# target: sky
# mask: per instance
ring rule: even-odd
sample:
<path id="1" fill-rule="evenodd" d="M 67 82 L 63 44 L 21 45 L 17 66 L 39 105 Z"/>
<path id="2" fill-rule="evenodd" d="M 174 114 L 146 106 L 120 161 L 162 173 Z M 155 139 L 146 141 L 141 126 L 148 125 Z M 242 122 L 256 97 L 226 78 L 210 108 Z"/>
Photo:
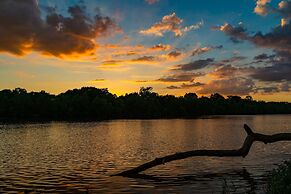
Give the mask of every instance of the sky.
<path id="1" fill-rule="evenodd" d="M 225 95 L 253 96 L 255 100 L 276 101 L 286 101 L 291 102 L 291 26 L 289 22 L 291 15 L 291 1 L 287 0 L 155 0 L 12 0 L 0 0 L 0 89 L 12 89 L 18 87 L 25 88 L 29 91 L 39 91 L 44 90 L 50 93 L 58 94 L 69 89 L 91 86 L 99 88 L 108 88 L 110 92 L 120 95 L 138 91 L 140 87 L 153 87 L 154 91 L 160 94 L 169 94 L 180 96 L 193 91 L 200 96 L 207 96 L 216 92 Z"/>

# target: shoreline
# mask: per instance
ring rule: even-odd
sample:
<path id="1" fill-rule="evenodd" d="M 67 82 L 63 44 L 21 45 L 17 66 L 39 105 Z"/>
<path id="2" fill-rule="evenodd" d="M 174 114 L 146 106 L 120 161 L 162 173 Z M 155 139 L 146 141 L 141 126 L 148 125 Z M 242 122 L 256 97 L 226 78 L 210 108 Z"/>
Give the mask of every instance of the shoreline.
<path id="1" fill-rule="evenodd" d="M 212 119 L 216 118 L 218 119 L 221 117 L 229 117 L 250 116 L 274 116 L 287 115 L 291 115 L 291 114 L 287 113 L 287 114 L 278 113 L 274 113 L 272 114 L 269 113 L 265 114 L 228 114 L 222 115 L 224 114 L 218 115 L 204 115 L 193 117 L 165 117 L 153 118 L 155 117 L 149 118 L 143 118 L 139 117 L 133 118 L 120 118 L 100 119 L 50 119 L 39 119 L 31 118 L 25 119 L 5 118 L 0 118 L 0 124 L 12 124 L 17 123 L 21 124 L 22 123 L 26 124 L 41 123 L 63 122 L 66 123 L 70 122 L 71 123 L 77 123 L 104 122 L 108 121 L 127 120 L 182 120 L 203 119 Z"/>

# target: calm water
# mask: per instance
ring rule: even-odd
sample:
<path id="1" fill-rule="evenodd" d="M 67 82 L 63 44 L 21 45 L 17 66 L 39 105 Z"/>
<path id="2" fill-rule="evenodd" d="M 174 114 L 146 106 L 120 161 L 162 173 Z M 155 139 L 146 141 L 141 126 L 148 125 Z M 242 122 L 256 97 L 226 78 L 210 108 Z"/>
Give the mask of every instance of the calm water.
<path id="1" fill-rule="evenodd" d="M 56 122 L 41 124 L 18 124 L 0 125 L 0 192 L 7 193 L 16 193 L 22 191 L 62 193 L 83 192 L 96 193 L 179 193 L 183 192 L 188 193 L 194 192 L 203 193 L 221 193 L 223 189 L 231 193 L 264 193 L 267 174 L 278 164 L 285 160 L 291 159 L 291 142 L 281 142 L 270 145 L 259 143 L 254 144 L 249 155 L 245 158 L 224 158 L 198 157 L 172 162 L 146 171 L 144 176 L 137 178 L 109 177 L 113 174 L 161 156 L 177 152 L 198 149 L 231 149 L 240 147 L 246 135 L 243 129 L 243 124 L 246 123 L 256 131 L 268 134 L 280 132 L 291 132 L 291 115 L 278 115 L 274 116 L 227 116 L 188 120 L 179 119 L 175 120 L 121 120 L 87 123 L 74 123 Z"/>

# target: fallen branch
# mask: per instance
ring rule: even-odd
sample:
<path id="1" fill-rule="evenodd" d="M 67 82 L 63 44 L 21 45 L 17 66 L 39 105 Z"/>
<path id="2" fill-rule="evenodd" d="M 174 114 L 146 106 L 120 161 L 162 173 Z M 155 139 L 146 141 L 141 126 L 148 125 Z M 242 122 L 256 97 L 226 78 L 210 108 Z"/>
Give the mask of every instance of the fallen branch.
<path id="1" fill-rule="evenodd" d="M 149 162 L 143 164 L 134 168 L 124 171 L 114 175 L 115 176 L 123 176 L 127 177 L 139 174 L 139 173 L 156 166 L 164 164 L 172 161 L 179 160 L 191 157 L 199 156 L 222 157 L 243 157 L 247 156 L 253 143 L 256 141 L 262 142 L 266 144 L 269 143 L 273 143 L 279 141 L 286 141 L 291 140 L 291 133 L 282 133 L 271 135 L 266 135 L 258 133 L 254 133 L 251 128 L 247 125 L 245 123 L 244 128 L 247 134 L 247 136 L 241 148 L 232 150 L 195 150 L 177 153 L 165 156 L 166 157 L 157 158 Z"/>

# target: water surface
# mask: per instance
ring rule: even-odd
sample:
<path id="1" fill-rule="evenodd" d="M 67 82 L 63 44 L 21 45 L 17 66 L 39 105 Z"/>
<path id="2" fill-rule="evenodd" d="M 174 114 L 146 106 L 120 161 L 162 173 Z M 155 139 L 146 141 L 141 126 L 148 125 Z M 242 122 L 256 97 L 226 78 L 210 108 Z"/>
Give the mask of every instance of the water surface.
<path id="1" fill-rule="evenodd" d="M 268 134 L 283 132 L 291 132 L 291 115 L 267 115 L 265 116 L 220 116 L 201 119 L 149 120 L 120 120 L 84 123 L 73 123 L 59 122 L 28 124 L 10 124 L 0 125 L 0 192 L 9 193 L 16 193 L 26 191 L 36 192 L 69 193 L 75 192 L 104 193 L 179 193 L 183 192 L 220 193 L 225 190 L 231 193 L 264 193 L 266 189 L 266 180 L 269 172 L 283 161 L 291 158 L 291 142 L 282 142 L 266 145 L 258 142 L 254 144 L 247 158 L 230 158 L 196 157 L 172 162 L 146 171 L 144 176 L 135 178 L 111 177 L 110 175 L 135 166 L 161 156 L 178 152 L 196 149 L 232 149 L 239 148 L 242 144 L 246 135 L 242 127 L 245 122 L 257 132 Z"/>

